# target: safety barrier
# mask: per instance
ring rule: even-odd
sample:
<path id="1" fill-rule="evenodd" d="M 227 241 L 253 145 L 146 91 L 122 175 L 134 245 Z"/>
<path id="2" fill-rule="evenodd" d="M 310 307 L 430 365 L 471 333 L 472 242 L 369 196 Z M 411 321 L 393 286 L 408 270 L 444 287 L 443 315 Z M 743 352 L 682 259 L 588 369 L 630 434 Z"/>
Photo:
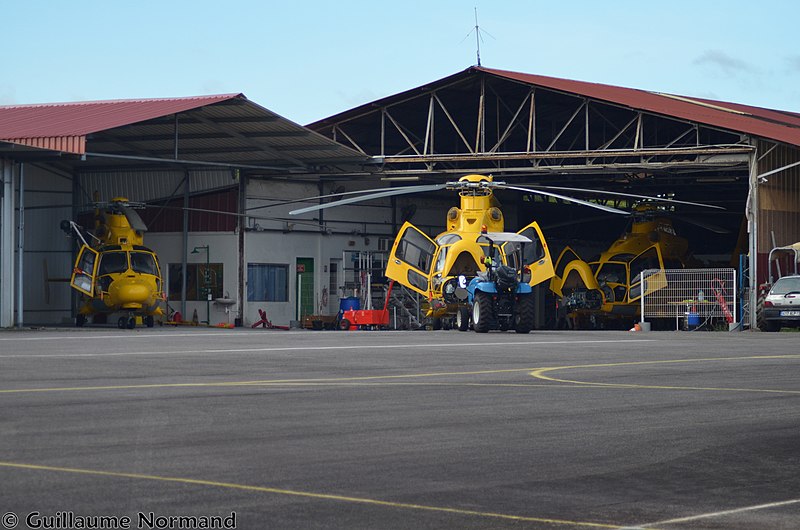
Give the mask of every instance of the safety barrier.
<path id="1" fill-rule="evenodd" d="M 644 294 L 641 299 L 641 314 L 643 323 L 657 319 L 675 319 L 675 329 L 695 329 L 705 326 L 723 326 L 727 329 L 735 322 L 738 314 L 736 306 L 737 296 L 736 269 L 731 268 L 713 268 L 709 269 L 649 269 L 641 272 L 641 278 Z"/>

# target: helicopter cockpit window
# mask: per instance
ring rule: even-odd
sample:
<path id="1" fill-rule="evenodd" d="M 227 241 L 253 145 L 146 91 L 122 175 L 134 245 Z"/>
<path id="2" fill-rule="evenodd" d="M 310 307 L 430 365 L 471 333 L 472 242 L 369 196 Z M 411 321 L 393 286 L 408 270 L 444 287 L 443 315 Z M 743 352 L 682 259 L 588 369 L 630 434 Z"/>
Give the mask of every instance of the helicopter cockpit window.
<path id="1" fill-rule="evenodd" d="M 523 254 L 523 263 L 530 264 L 535 262 L 545 257 L 546 253 L 541 241 L 538 236 L 537 232 L 532 226 L 522 231 L 520 234 L 531 239 L 531 243 L 524 244 Z"/>
<path id="2" fill-rule="evenodd" d="M 631 283 L 638 283 L 640 274 L 643 270 L 652 269 L 659 269 L 660 265 L 656 248 L 652 247 L 635 258 L 631 263 L 630 267 Z"/>
<path id="3" fill-rule="evenodd" d="M 623 262 L 630 262 L 635 256 L 634 254 L 626 253 L 622 253 L 624 254 L 618 254 L 613 256 L 608 260 L 610 261 Z"/>
<path id="4" fill-rule="evenodd" d="M 428 272 L 431 264 L 431 260 L 436 248 L 435 245 L 421 234 L 414 230 L 406 230 L 399 244 L 395 253 L 396 257 L 421 271 Z"/>
<path id="5" fill-rule="evenodd" d="M 441 246 L 444 245 L 450 245 L 457 242 L 462 240 L 462 237 L 457 234 L 448 233 L 450 234 L 445 234 L 441 236 L 441 237 L 437 239 L 437 244 Z"/>
<path id="6" fill-rule="evenodd" d="M 127 252 L 106 252 L 101 255 L 100 263 L 98 271 L 98 275 L 101 276 L 109 274 L 125 272 L 128 268 Z"/>
<path id="7" fill-rule="evenodd" d="M 608 262 L 603 264 L 597 275 L 597 279 L 598 283 L 627 283 L 627 273 L 625 265 L 622 263 L 616 263 Z"/>
<path id="8" fill-rule="evenodd" d="M 449 247 L 441 247 L 435 263 L 434 272 L 440 272 L 444 270 L 446 259 L 448 253 Z"/>
<path id="9" fill-rule="evenodd" d="M 144 274 L 157 275 L 157 269 L 153 254 L 145 252 L 138 252 L 134 251 L 130 253 L 131 268 L 136 272 Z"/>

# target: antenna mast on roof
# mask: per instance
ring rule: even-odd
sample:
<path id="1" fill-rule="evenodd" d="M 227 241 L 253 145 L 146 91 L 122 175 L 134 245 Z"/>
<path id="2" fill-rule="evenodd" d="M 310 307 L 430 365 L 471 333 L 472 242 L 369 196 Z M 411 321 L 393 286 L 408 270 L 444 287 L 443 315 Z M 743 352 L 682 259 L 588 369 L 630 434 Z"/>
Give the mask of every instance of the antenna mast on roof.
<path id="1" fill-rule="evenodd" d="M 475 26 L 467 35 L 462 41 L 462 43 L 471 35 L 474 30 L 476 37 L 476 44 L 477 66 L 481 66 L 480 49 L 480 43 L 482 39 L 482 34 L 486 34 L 494 38 L 493 36 L 484 30 L 481 30 L 478 23 L 477 7 L 474 8 L 475 16 Z"/>
<path id="2" fill-rule="evenodd" d="M 476 32 L 477 65 L 481 67 L 480 50 L 480 31 L 478 23 L 477 7 L 474 8 L 475 18 L 475 34 Z"/>

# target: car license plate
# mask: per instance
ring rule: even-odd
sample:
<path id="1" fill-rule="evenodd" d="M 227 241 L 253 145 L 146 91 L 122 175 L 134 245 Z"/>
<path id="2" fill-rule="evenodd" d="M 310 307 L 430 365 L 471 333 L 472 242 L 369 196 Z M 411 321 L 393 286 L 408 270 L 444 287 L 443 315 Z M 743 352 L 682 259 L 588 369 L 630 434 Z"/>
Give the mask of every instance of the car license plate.
<path id="1" fill-rule="evenodd" d="M 800 317 L 800 310 L 794 311 L 796 310 L 787 310 L 783 311 L 780 311 L 780 316 L 785 317 Z"/>

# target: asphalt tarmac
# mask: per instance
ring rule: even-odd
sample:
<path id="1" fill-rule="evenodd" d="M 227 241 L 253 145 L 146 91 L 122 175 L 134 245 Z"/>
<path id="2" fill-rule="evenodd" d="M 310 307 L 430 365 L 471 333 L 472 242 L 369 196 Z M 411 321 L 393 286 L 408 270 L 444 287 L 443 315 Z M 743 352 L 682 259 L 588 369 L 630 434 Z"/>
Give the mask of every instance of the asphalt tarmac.
<path id="1" fill-rule="evenodd" d="M 102 328 L 0 331 L 0 528 L 77 528 L 103 525 L 112 528 L 373 529 L 796 529 L 800 524 L 800 334 L 744 332 L 596 332 L 536 331 L 529 334 L 456 332 L 228 330 L 185 327 L 125 330 Z"/>

